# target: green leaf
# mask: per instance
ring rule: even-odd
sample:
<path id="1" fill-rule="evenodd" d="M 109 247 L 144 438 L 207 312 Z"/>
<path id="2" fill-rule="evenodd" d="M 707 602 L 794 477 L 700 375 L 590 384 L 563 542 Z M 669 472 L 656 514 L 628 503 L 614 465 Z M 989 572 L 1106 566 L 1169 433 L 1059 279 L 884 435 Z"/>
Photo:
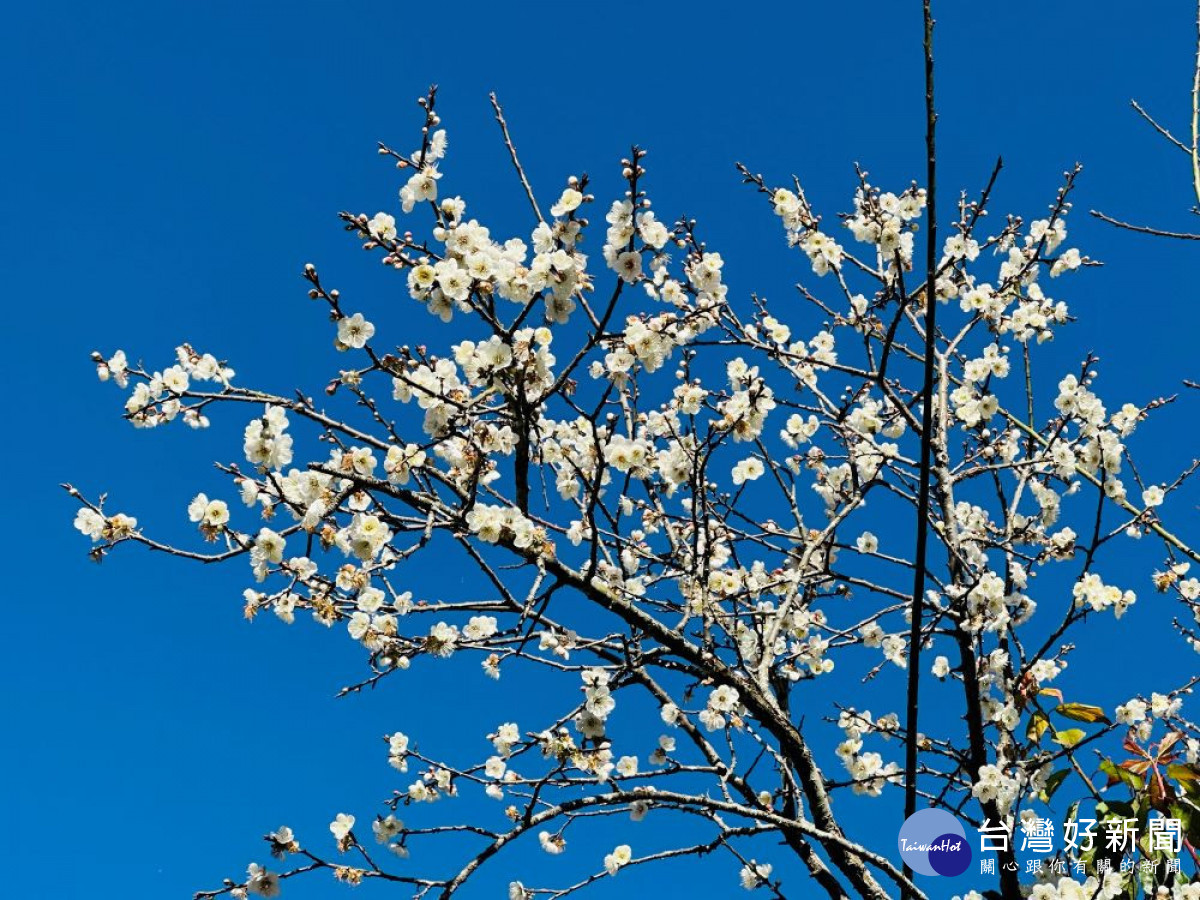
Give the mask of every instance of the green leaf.
<path id="1" fill-rule="evenodd" d="M 1190 828 L 1192 816 L 1192 811 L 1190 807 L 1177 802 L 1171 803 L 1169 807 L 1170 817 L 1179 819 L 1185 832 Z"/>
<path id="2" fill-rule="evenodd" d="M 1081 729 L 1067 729 L 1069 730 L 1056 731 L 1054 737 L 1054 742 L 1066 747 L 1073 747 L 1087 736 L 1085 731 Z"/>
<path id="3" fill-rule="evenodd" d="M 1039 795 L 1042 802 L 1048 804 L 1055 793 L 1072 770 L 1068 768 L 1064 768 L 1054 772 L 1047 778 L 1046 785 Z"/>
<path id="4" fill-rule="evenodd" d="M 1042 736 L 1049 726 L 1049 720 L 1045 713 L 1035 712 L 1031 717 L 1026 730 L 1026 735 L 1027 739 L 1035 743 L 1039 742 Z"/>
<path id="5" fill-rule="evenodd" d="M 1102 708 L 1092 705 L 1077 703 L 1065 703 L 1059 705 L 1055 710 L 1061 715 L 1072 720 L 1090 723 L 1101 722 L 1110 723 Z"/>
<path id="6" fill-rule="evenodd" d="M 1183 831 L 1187 838 L 1188 842 L 1195 846 L 1200 842 L 1200 818 L 1193 816 L 1192 807 L 1184 803 L 1172 803 L 1169 808 L 1171 817 L 1180 819 Z"/>
<path id="7" fill-rule="evenodd" d="M 1144 783 L 1140 777 L 1126 769 L 1115 764 L 1112 760 L 1107 759 L 1100 763 L 1100 770 L 1109 776 L 1109 786 L 1120 782 L 1125 784 L 1135 791 L 1140 791 Z"/>
<path id="8" fill-rule="evenodd" d="M 1200 772 L 1198 772 L 1196 766 L 1188 764 L 1170 764 L 1167 770 L 1169 777 L 1181 782 L 1191 782 L 1200 781 Z"/>

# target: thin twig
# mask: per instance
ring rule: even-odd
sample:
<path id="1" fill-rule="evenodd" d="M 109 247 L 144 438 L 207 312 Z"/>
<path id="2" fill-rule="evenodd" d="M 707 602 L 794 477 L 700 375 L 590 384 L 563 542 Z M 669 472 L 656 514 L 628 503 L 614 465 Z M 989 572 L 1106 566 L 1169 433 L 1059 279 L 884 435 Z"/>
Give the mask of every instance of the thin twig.
<path id="1" fill-rule="evenodd" d="M 1130 101 L 1132 108 L 1161 135 L 1174 145 L 1186 153 L 1191 153 L 1191 149 L 1176 137 L 1166 128 L 1158 122 L 1135 100 Z"/>
<path id="2" fill-rule="evenodd" d="M 500 126 L 505 144 L 509 152 L 513 164 L 528 199 L 540 223 L 545 221 L 520 161 L 495 91 L 488 95 L 495 114 L 496 120 Z"/>
<path id="3" fill-rule="evenodd" d="M 1136 225 L 1113 218 L 1097 210 L 1091 210 L 1091 215 L 1117 227 L 1136 232 L 1155 236 L 1189 240 L 1200 240 L 1200 234 L 1181 232 L 1176 232 L 1159 229 L 1153 227 Z"/>

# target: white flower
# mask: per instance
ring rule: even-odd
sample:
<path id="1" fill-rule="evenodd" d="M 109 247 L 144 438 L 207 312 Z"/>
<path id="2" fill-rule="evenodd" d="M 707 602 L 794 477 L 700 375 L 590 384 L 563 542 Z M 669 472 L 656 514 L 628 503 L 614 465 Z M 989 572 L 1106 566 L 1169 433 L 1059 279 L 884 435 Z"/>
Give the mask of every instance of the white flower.
<path id="1" fill-rule="evenodd" d="M 856 541 L 856 546 L 859 552 L 866 554 L 872 554 L 877 552 L 879 545 L 878 538 L 872 533 L 868 531 L 861 534 Z"/>
<path id="2" fill-rule="evenodd" d="M 426 647 L 435 655 L 441 657 L 447 657 L 453 654 L 460 636 L 460 632 L 456 627 L 443 622 L 439 622 L 430 628 L 429 636 L 426 642 Z"/>
<path id="3" fill-rule="evenodd" d="M 904 652 L 907 646 L 905 639 L 899 635 L 889 635 L 883 639 L 881 647 L 887 660 L 902 668 L 906 668 L 907 664 L 906 656 Z"/>
<path id="4" fill-rule="evenodd" d="M 365 613 L 377 613 L 381 608 L 385 598 L 385 594 L 381 589 L 373 587 L 366 587 L 360 590 L 356 598 L 356 604 L 359 610 Z"/>
<path id="5" fill-rule="evenodd" d="M 375 326 L 365 319 L 361 313 L 355 313 L 351 316 L 340 318 L 337 324 L 337 343 L 343 347 L 358 349 L 362 349 L 375 333 Z"/>
<path id="6" fill-rule="evenodd" d="M 253 862 L 248 868 L 248 875 L 246 887 L 249 892 L 258 896 L 269 898 L 278 897 L 280 893 L 280 881 L 279 876 L 266 870 L 257 864 Z"/>
<path id="7" fill-rule="evenodd" d="M 1017 793 L 1018 786 L 1015 780 L 1005 775 L 997 766 L 988 764 L 980 768 L 978 778 L 972 789 L 973 796 L 982 803 L 995 802 L 1002 813 L 1007 813 Z"/>
<path id="8" fill-rule="evenodd" d="M 396 223 L 394 216 L 383 212 L 379 212 L 372 218 L 368 224 L 369 231 L 372 236 L 379 240 L 391 241 L 395 239 L 397 235 Z"/>
<path id="9" fill-rule="evenodd" d="M 226 524 L 229 520 L 229 513 L 228 506 L 223 500 L 210 500 L 205 494 L 199 493 L 188 506 L 188 513 L 190 521 L 198 523 L 202 526 L 219 527 Z"/>
<path id="10" fill-rule="evenodd" d="M 74 522 L 74 527 L 94 541 L 99 541 L 103 535 L 106 524 L 104 516 L 89 508 L 84 507 L 77 512 Z"/>
<path id="11" fill-rule="evenodd" d="M 1173 698 L 1167 695 L 1156 693 L 1152 693 L 1150 707 L 1152 715 L 1157 718 L 1166 719 L 1177 715 L 1182 705 L 1182 697 L 1177 696 Z"/>
<path id="12" fill-rule="evenodd" d="M 1077 269 L 1082 265 L 1083 261 L 1079 250 L 1074 247 L 1065 251 L 1052 265 L 1050 271 L 1050 277 L 1057 277 L 1063 272 Z"/>
<path id="13" fill-rule="evenodd" d="M 355 640 L 361 640 L 368 635 L 371 625 L 371 618 L 368 614 L 361 611 L 356 611 L 350 615 L 347 625 L 347 629 L 351 638 Z"/>
<path id="14" fill-rule="evenodd" d="M 583 198 L 582 193 L 573 188 L 567 188 L 563 192 L 558 201 L 550 209 L 551 215 L 557 218 L 564 216 L 578 208 L 582 202 Z"/>
<path id="15" fill-rule="evenodd" d="M 837 270 L 840 266 L 843 255 L 843 249 L 839 245 L 825 234 L 815 230 L 810 232 L 799 244 L 810 259 L 814 273 L 821 277 L 831 270 Z"/>
<path id="16" fill-rule="evenodd" d="M 481 641 L 495 634 L 497 630 L 497 620 L 490 616 L 473 616 L 462 630 L 462 637 L 469 641 Z"/>
<path id="17" fill-rule="evenodd" d="M 739 692 L 733 687 L 726 685 L 721 685 L 710 693 L 708 704 L 710 709 L 720 712 L 731 712 L 739 706 Z"/>
<path id="18" fill-rule="evenodd" d="M 377 817 L 372 824 L 372 829 L 378 843 L 385 844 L 403 831 L 404 825 L 393 813 L 385 817 Z"/>
<path id="19" fill-rule="evenodd" d="M 283 537 L 274 531 L 264 527 L 260 531 L 255 541 L 254 551 L 262 560 L 277 564 L 281 563 L 285 547 L 285 541 Z"/>
<path id="20" fill-rule="evenodd" d="M 732 480 L 735 485 L 741 485 L 748 481 L 756 480 L 764 474 L 765 470 L 762 461 L 755 457 L 749 457 L 737 463 L 732 470 Z"/>
<path id="21" fill-rule="evenodd" d="M 616 770 L 619 775 L 623 777 L 631 777 L 637 774 L 638 768 L 638 761 L 636 756 L 623 756 L 618 761 L 616 765 Z"/>
<path id="22" fill-rule="evenodd" d="M 614 261 L 613 268 L 618 274 L 623 282 L 637 282 L 642 276 L 642 258 L 639 252 L 630 250 L 620 253 Z"/>
<path id="23" fill-rule="evenodd" d="M 396 445 L 389 446 L 384 462 L 384 469 L 388 476 L 388 480 L 393 483 L 403 485 L 408 483 L 412 471 L 425 465 L 428 456 L 418 445 L 409 443 L 403 447 Z"/>
<path id="24" fill-rule="evenodd" d="M 502 756 L 506 756 L 510 754 L 513 747 L 520 739 L 520 732 L 516 723 L 505 723 L 500 726 L 492 739 L 496 752 Z"/>
<path id="25" fill-rule="evenodd" d="M 424 162 L 441 160 L 444 157 L 448 146 L 448 139 L 445 129 L 438 129 L 431 136 L 428 149 L 423 158 Z"/>
<path id="26" fill-rule="evenodd" d="M 120 388 L 125 388 L 128 383 L 128 364 L 126 354 L 121 350 L 117 350 L 107 362 L 98 364 L 98 376 L 101 381 L 107 381 L 110 376 Z"/>
<path id="27" fill-rule="evenodd" d="M 662 223 L 657 221 L 653 213 L 648 211 L 639 216 L 637 228 L 640 235 L 645 242 L 655 249 L 661 249 L 670 238 L 670 230 Z"/>
<path id="28" fill-rule="evenodd" d="M 172 366 L 162 372 L 161 379 L 163 387 L 175 394 L 180 395 L 187 391 L 189 384 L 189 378 L 187 372 L 180 366 Z"/>
<path id="29" fill-rule="evenodd" d="M 555 855 L 559 854 L 565 849 L 566 841 L 559 835 L 555 835 L 543 830 L 538 836 L 541 846 L 544 851 L 550 854 Z"/>
<path id="30" fill-rule="evenodd" d="M 1118 587 L 1104 584 L 1098 574 L 1092 572 L 1087 574 L 1073 586 L 1072 591 L 1077 608 L 1087 605 L 1094 611 L 1112 609 L 1116 617 L 1120 618 L 1124 611 L 1136 601 L 1136 595 L 1131 591 L 1121 591 Z"/>
<path id="31" fill-rule="evenodd" d="M 1143 505 L 1146 507 L 1156 507 L 1162 504 L 1165 498 L 1165 492 L 1160 486 L 1152 485 L 1144 490 L 1142 496 Z"/>
<path id="32" fill-rule="evenodd" d="M 1148 706 L 1144 701 L 1134 698 L 1123 704 L 1116 707 L 1115 713 L 1117 723 L 1133 726 L 1145 720 Z"/>
<path id="33" fill-rule="evenodd" d="M 405 213 L 410 213 L 417 202 L 433 201 L 437 200 L 437 180 L 441 178 L 441 174 L 432 166 L 426 166 L 412 175 L 404 187 L 400 188 L 400 198 L 402 202 L 402 208 Z"/>
<path id="34" fill-rule="evenodd" d="M 868 648 L 877 648 L 882 646 L 885 633 L 881 626 L 874 622 L 870 622 L 859 629 L 859 633 L 862 637 L 864 646 Z"/>
<path id="35" fill-rule="evenodd" d="M 955 234 L 948 238 L 945 243 L 944 255 L 953 259 L 965 258 L 971 261 L 975 260 L 979 254 L 979 246 L 976 241 L 961 234 Z"/>
<path id="36" fill-rule="evenodd" d="M 279 407 L 267 406 L 262 416 L 251 421 L 246 427 L 244 434 L 244 452 L 247 460 L 255 465 L 278 469 L 289 464 L 292 460 L 292 437 L 284 432 L 288 426 L 286 412 Z M 247 493 L 252 491 L 253 482 L 246 478 L 242 483 L 244 502 L 251 506 L 257 493 L 256 487 L 251 497 L 247 499 Z"/>
<path id="37" fill-rule="evenodd" d="M 752 890 L 765 885 L 771 874 L 773 866 L 769 864 L 758 864 L 755 860 L 751 860 L 739 870 L 741 886 L 747 890 Z"/>
<path id="38" fill-rule="evenodd" d="M 329 829 L 337 841 L 342 842 L 346 840 L 356 821 L 354 816 L 340 812 L 329 825 Z"/>
<path id="39" fill-rule="evenodd" d="M 114 540 L 121 540 L 126 538 L 133 534 L 137 526 L 137 520 L 134 518 L 121 513 L 117 513 L 110 517 L 107 522 L 107 526 Z"/>
<path id="40" fill-rule="evenodd" d="M 932 668 L 932 674 L 939 679 L 943 679 L 950 673 L 950 666 L 947 656 L 940 655 L 935 658 Z"/>
<path id="41" fill-rule="evenodd" d="M 605 856 L 604 861 L 605 868 L 609 875 L 615 875 L 620 868 L 629 863 L 632 857 L 631 849 L 629 845 L 619 845 L 610 853 Z"/>

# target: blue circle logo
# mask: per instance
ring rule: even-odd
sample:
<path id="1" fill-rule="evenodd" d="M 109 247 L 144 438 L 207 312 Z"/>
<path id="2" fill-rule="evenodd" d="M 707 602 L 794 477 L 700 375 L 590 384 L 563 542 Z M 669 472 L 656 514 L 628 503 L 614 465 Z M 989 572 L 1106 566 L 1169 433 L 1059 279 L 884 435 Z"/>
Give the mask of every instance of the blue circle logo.
<path id="1" fill-rule="evenodd" d="M 947 811 L 932 808 L 918 811 L 904 821 L 899 833 L 898 846 L 902 860 L 916 873 L 924 875 L 953 877 L 963 873 L 972 861 L 972 852 L 966 838 L 965 830 L 957 818 Z"/>

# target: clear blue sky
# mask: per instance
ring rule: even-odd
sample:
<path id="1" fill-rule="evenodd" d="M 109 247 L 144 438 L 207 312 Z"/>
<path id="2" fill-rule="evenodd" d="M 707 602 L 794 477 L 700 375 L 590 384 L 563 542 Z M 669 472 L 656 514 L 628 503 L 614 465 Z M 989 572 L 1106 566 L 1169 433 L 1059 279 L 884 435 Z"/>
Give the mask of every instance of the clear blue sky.
<path id="1" fill-rule="evenodd" d="M 799 272 L 758 268 L 783 260 L 779 224 L 734 173 L 735 159 L 779 182 L 795 171 L 826 213 L 847 209 L 857 160 L 878 183 L 899 188 L 923 173 L 918 3 L 897 1 L 691 6 L 686 12 L 648 4 L 635 16 L 612 4 L 535 4 L 87 3 L 10 4 L 3 29 L 3 262 L 9 347 L 7 617 L 0 639 L 4 739 L 0 744 L 0 847 L 6 896 L 25 899 L 185 897 L 265 856 L 259 835 L 285 822 L 320 841 L 334 811 L 354 811 L 364 823 L 393 784 L 379 737 L 420 717 L 449 735 L 492 697 L 471 665 L 439 670 L 418 696 L 395 688 L 335 703 L 333 691 L 361 673 L 361 655 L 349 641 L 309 625 L 245 624 L 239 607 L 246 571 L 201 570 L 138 553 L 118 553 L 100 568 L 89 562 L 58 482 L 68 479 L 170 534 L 185 534 L 184 506 L 197 489 L 219 485 L 208 463 L 240 455 L 236 431 L 135 433 L 119 419 L 119 394 L 96 383 L 88 351 L 120 348 L 160 366 L 182 339 L 230 360 L 245 383 L 318 390 L 334 366 L 326 321 L 306 300 L 300 269 L 310 259 L 347 295 L 368 296 L 380 277 L 334 219 L 339 208 L 370 212 L 395 206 L 396 173 L 373 154 L 377 139 L 409 149 L 418 125 L 413 99 L 437 81 L 455 190 L 500 231 L 526 229 L 526 214 L 489 112 L 487 91 L 498 90 L 536 190 L 549 199 L 569 173 L 593 172 L 601 198 L 618 190 L 615 163 L 633 141 L 649 148 L 650 189 L 662 218 L 691 214 L 738 273 L 736 288 L 783 295 Z M 1065 365 L 1094 349 L 1116 400 L 1149 398 L 1195 376 L 1195 249 L 1119 234 L 1082 214 L 1091 207 L 1165 227 L 1192 227 L 1185 160 L 1141 124 L 1127 107 L 1131 96 L 1183 130 L 1188 110 L 1194 8 L 1187 1 L 942 3 L 938 39 L 943 199 L 981 187 L 997 154 L 1006 158 L 996 209 L 1040 215 L 1069 164 L 1085 163 L 1070 241 L 1108 264 L 1072 285 L 1073 308 L 1082 318 L 1056 350 Z M 1193 452 L 1195 433 L 1161 430 L 1142 443 L 1143 460 L 1166 474 Z M 1131 686 L 1128 670 L 1116 666 L 1096 691 L 1122 700 Z M 335 889 L 323 880 L 287 886 L 290 898 L 328 897 Z M 1156 647 L 1156 662 L 1186 676 L 1195 659 Z M 659 896 L 695 894 L 694 879 L 658 885 Z M 721 866 L 718 896 L 734 893 L 734 872 Z M 480 896 L 501 897 L 502 865 Z M 454 580 L 432 576 L 426 590 L 453 591 Z"/>

